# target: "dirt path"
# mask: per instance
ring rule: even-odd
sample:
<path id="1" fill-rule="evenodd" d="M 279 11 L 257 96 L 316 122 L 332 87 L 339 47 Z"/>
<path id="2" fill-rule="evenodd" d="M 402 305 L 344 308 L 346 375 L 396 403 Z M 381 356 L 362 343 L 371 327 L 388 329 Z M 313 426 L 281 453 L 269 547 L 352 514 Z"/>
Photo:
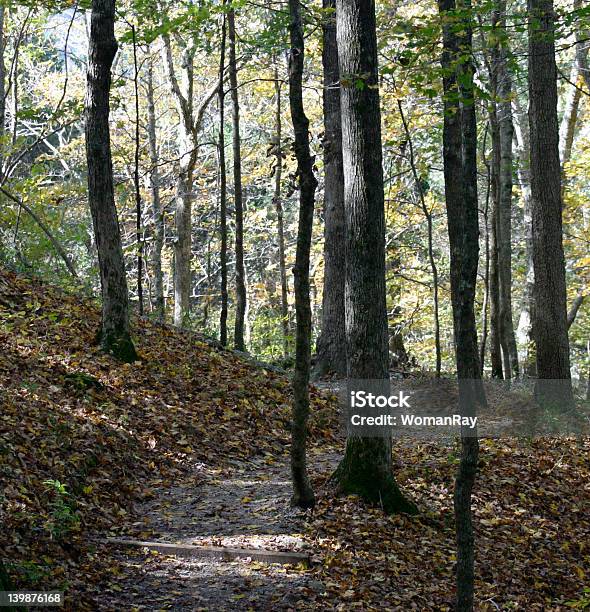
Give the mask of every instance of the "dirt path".
<path id="1" fill-rule="evenodd" d="M 304 534 L 307 515 L 290 507 L 291 484 L 289 478 L 288 457 L 283 456 L 274 461 L 269 458 L 246 462 L 228 462 L 229 467 L 217 471 L 203 464 L 195 464 L 195 475 L 200 485 L 192 477 L 172 487 L 156 491 L 156 495 L 138 510 L 142 520 L 127 530 L 128 536 L 146 540 L 215 546 L 303 552 L 313 553 L 312 542 Z M 106 580 L 100 609 L 109 610 L 275 610 L 304 609 L 308 593 L 322 593 L 323 585 L 315 579 L 313 572 L 289 566 L 271 565 L 246 559 L 225 562 L 212 559 L 190 559 L 164 556 L 140 550 L 110 549 L 113 558 L 122 565 L 122 571 Z M 309 460 L 314 473 L 329 474 L 336 464 L 338 456 L 332 453 L 318 453 L 311 451 Z"/>

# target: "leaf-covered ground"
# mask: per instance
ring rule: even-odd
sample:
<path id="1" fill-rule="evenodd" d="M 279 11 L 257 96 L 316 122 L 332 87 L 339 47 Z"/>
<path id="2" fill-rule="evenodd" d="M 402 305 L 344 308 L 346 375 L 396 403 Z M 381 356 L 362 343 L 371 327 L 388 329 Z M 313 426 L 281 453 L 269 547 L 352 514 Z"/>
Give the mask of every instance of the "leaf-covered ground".
<path id="1" fill-rule="evenodd" d="M 2 555 L 17 586 L 46 590 L 59 587 L 68 593 L 66 609 L 193 609 L 186 594 L 196 576 L 211 585 L 203 609 L 359 609 L 440 610 L 452 606 L 454 547 L 451 492 L 458 451 L 453 445 L 404 442 L 395 450 L 398 479 L 424 512 L 418 517 L 388 517 L 353 498 L 334 498 L 327 479 L 340 451 L 334 402 L 313 391 L 312 468 L 319 503 L 313 515 L 287 515 L 289 487 L 277 488 L 270 504 L 269 488 L 251 483 L 279 473 L 288 482 L 289 383 L 285 378 L 213 347 L 193 336 L 139 321 L 133 326 L 142 361 L 125 367 L 102 355 L 92 343 L 100 317 L 92 304 L 48 286 L 0 270 L 0 495 Z M 474 497 L 477 543 L 476 563 L 478 609 L 559 610 L 590 605 L 584 591 L 590 583 L 590 444 L 588 440 L 482 441 L 480 471 Z M 156 535 L 182 521 L 177 539 L 192 535 L 183 512 L 194 502 L 196 519 L 195 534 L 207 532 L 224 543 L 232 524 L 242 528 L 251 524 L 250 545 L 266 524 L 279 547 L 293 547 L 285 538 L 297 534 L 295 545 L 310 549 L 315 563 L 311 569 L 229 565 L 212 574 L 211 567 L 160 556 L 122 553 L 101 544 L 101 537 L 121 533 Z M 248 466 L 248 489 L 214 491 L 215 483 L 240 466 Z M 166 601 L 147 600 L 173 577 Z M 146 509 L 166 520 L 146 525 Z M 210 533 L 225 523 L 228 533 Z"/>

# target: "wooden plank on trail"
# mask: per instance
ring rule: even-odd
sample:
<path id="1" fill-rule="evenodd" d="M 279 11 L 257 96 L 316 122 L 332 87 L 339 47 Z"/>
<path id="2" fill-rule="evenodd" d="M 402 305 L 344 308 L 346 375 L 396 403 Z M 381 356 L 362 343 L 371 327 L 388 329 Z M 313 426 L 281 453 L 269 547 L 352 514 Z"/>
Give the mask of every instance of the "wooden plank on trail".
<path id="1" fill-rule="evenodd" d="M 230 561 L 240 558 L 250 558 L 257 561 L 269 563 L 288 564 L 294 565 L 301 564 L 309 566 L 310 560 L 308 554 L 303 553 L 250 549 L 203 546 L 160 542 L 140 541 L 127 539 L 107 538 L 105 543 L 117 546 L 126 546 L 140 548 L 145 548 L 159 552 L 163 554 L 185 557 L 191 557 L 220 558 L 225 561 Z"/>

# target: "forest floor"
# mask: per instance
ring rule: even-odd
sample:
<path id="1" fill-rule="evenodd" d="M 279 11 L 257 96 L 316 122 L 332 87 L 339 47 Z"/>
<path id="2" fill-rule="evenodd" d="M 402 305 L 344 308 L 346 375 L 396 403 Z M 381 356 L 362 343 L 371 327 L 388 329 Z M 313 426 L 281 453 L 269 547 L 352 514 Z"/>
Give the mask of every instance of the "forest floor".
<path id="1" fill-rule="evenodd" d="M 142 360 L 124 367 L 98 351 L 93 342 L 100 314 L 91 302 L 0 269 L 0 488 L 0 536 L 4 545 L 1 553 L 17 588 L 65 590 L 67 610 L 251 610 L 451 609 L 454 592 L 454 542 L 452 490 L 458 455 L 455 443 L 417 441 L 396 446 L 395 477 L 422 510 L 418 517 L 388 516 L 353 497 L 334 497 L 328 479 L 342 451 L 336 402 L 328 393 L 312 388 L 312 417 L 310 427 L 310 471 L 318 502 L 313 512 L 303 513 L 291 510 L 288 461 L 290 392 L 288 378 L 209 345 L 197 336 L 154 325 L 144 320 L 134 322 L 134 335 Z M 478 479 L 474 493 L 477 609 L 563 610 L 590 605 L 590 440 L 542 438 L 529 440 L 482 440 Z M 229 562 L 178 558 L 106 544 L 109 537 L 309 552 L 312 567 L 271 565 L 247 559 Z"/>

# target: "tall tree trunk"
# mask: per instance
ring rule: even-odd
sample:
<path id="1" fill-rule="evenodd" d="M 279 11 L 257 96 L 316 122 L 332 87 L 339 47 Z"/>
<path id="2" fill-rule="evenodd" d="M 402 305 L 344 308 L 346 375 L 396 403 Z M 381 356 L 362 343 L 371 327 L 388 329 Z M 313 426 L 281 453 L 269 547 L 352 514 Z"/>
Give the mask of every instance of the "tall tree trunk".
<path id="1" fill-rule="evenodd" d="M 342 136 L 338 56 L 337 51 L 336 0 L 323 0 L 323 8 L 327 11 L 322 22 L 323 42 L 322 58 L 323 64 L 324 164 L 324 279 L 323 285 L 321 334 L 317 343 L 317 357 L 314 375 L 319 377 L 331 371 L 342 377 L 346 376 L 346 344 L 344 286 L 345 256 L 343 247 L 345 229 L 344 206 L 344 182 L 342 148 Z"/>
<path id="2" fill-rule="evenodd" d="M 227 277 L 227 253 L 228 249 L 227 242 L 228 235 L 227 226 L 227 178 L 225 148 L 225 93 L 223 85 L 223 77 L 225 70 L 226 36 L 226 18 L 224 14 L 222 25 L 220 54 L 219 79 L 221 84 L 218 91 L 219 125 L 218 160 L 219 169 L 220 229 L 221 249 L 220 247 L 221 299 L 220 322 L 220 341 L 223 347 L 227 345 L 228 292 Z"/>
<path id="3" fill-rule="evenodd" d="M 288 299 L 288 282 L 286 268 L 284 226 L 283 208 L 281 195 L 282 166 L 283 162 L 282 141 L 282 121 L 281 84 L 278 77 L 278 71 L 275 65 L 274 76 L 276 101 L 275 122 L 275 145 L 276 149 L 275 184 L 273 200 L 277 217 L 277 234 L 279 250 L 279 266 L 281 285 L 281 322 L 283 337 L 283 356 L 287 357 L 289 350 L 289 322 Z"/>
<path id="4" fill-rule="evenodd" d="M 160 196 L 159 158 L 156 131 L 156 119 L 154 91 L 153 58 L 148 59 L 146 91 L 147 95 L 148 133 L 148 141 L 150 165 L 150 187 L 152 202 L 152 215 L 154 230 L 154 239 L 152 256 L 151 260 L 154 279 L 154 311 L 158 321 L 164 322 L 165 308 L 162 265 L 162 252 L 164 241 L 164 219 Z M 148 46 L 148 54 L 151 52 Z"/>
<path id="5" fill-rule="evenodd" d="M 307 425 L 309 410 L 309 385 L 311 350 L 311 315 L 309 277 L 309 269 L 315 193 L 317 182 L 313 172 L 313 161 L 310 153 L 309 134 L 309 122 L 304 112 L 302 83 L 304 60 L 304 34 L 299 0 L 289 0 L 290 19 L 289 92 L 291 115 L 295 136 L 294 148 L 297 161 L 300 196 L 296 261 L 294 270 L 296 313 L 296 360 L 293 381 L 293 408 L 291 450 L 291 467 L 294 491 L 291 504 L 305 508 L 313 507 L 315 502 L 314 494 L 307 475 L 306 456 Z"/>
<path id="6" fill-rule="evenodd" d="M 163 59 L 167 70 L 171 91 L 176 102 L 180 120 L 178 128 L 179 154 L 179 163 L 175 191 L 175 226 L 176 234 L 174 244 L 174 324 L 178 326 L 188 326 L 190 311 L 192 220 L 193 177 L 197 156 L 197 144 L 193 113 L 193 84 L 194 40 L 182 51 L 183 79 L 183 86 L 178 82 L 174 68 L 171 43 L 168 34 L 163 37 Z"/>
<path id="7" fill-rule="evenodd" d="M 590 71 L 588 65 L 588 55 L 589 49 L 588 38 L 589 32 L 583 28 L 576 30 L 576 42 L 575 53 L 570 74 L 570 80 L 572 85 L 569 89 L 560 127 L 559 148 L 562 172 L 562 198 L 566 182 L 565 169 L 566 164 L 570 161 L 579 112 L 580 103 L 582 98 L 582 91 L 579 84 L 581 80 L 590 90 Z M 574 0 L 574 10 L 578 11 L 582 8 L 581 0 Z"/>
<path id="8" fill-rule="evenodd" d="M 5 7 L 2 3 L 0 6 L 0 182 L 3 178 L 4 154 L 4 143 L 6 112 L 6 77 L 5 54 L 5 37 L 4 33 L 5 29 Z"/>
<path id="9" fill-rule="evenodd" d="M 385 280 L 385 229 L 382 154 L 375 10 L 374 0 L 337 0 L 337 32 L 340 75 L 346 77 L 346 86 L 341 85 L 341 105 L 344 177 L 344 197 L 346 228 L 345 304 L 347 351 L 347 374 L 350 379 L 388 381 L 388 329 Z M 381 505 L 385 512 L 417 512 L 416 507 L 403 496 L 393 476 L 391 438 L 362 438 L 349 431 L 344 456 L 333 477 L 340 492 L 357 494 L 372 504 Z M 359 78 L 364 82 L 357 87 Z"/>
<path id="10" fill-rule="evenodd" d="M 127 285 L 120 233 L 114 197 L 113 176 L 109 127 L 109 97 L 111 78 L 110 69 L 117 50 L 117 44 L 114 33 L 115 0 L 92 0 L 86 103 L 86 150 L 88 170 L 88 199 L 92 215 L 99 262 L 102 292 L 102 323 L 99 336 L 102 348 L 123 361 L 132 362 L 138 358 L 129 333 L 129 317 Z"/>
<path id="11" fill-rule="evenodd" d="M 485 366 L 485 359 L 488 336 L 488 317 L 490 294 L 490 226 L 489 221 L 491 186 L 491 164 L 486 155 L 487 139 L 489 132 L 489 121 L 484 132 L 482 146 L 482 156 L 483 162 L 486 168 L 486 192 L 483 212 L 484 228 L 485 261 L 484 280 L 484 292 L 483 303 L 481 311 L 481 326 L 482 330 L 479 353 L 480 363 L 480 372 L 483 377 Z"/>
<path id="12" fill-rule="evenodd" d="M 229 59 L 229 74 L 231 91 L 233 135 L 233 163 L 234 185 L 235 220 L 236 282 L 236 310 L 234 332 L 234 343 L 237 350 L 245 351 L 245 335 L 247 300 L 244 258 L 243 196 L 242 189 L 241 160 L 240 120 L 240 113 L 237 74 L 236 47 L 235 12 L 232 8 L 228 13 Z"/>
<path id="13" fill-rule="evenodd" d="M 514 101 L 515 116 L 516 120 L 514 125 L 517 144 L 518 158 L 517 174 L 523 202 L 523 224 L 525 228 L 525 241 L 526 275 L 522 299 L 522 307 L 517 330 L 517 338 L 522 351 L 519 359 L 523 374 L 530 376 L 536 376 L 536 363 L 533 333 L 533 324 L 535 308 L 533 291 L 534 285 L 533 246 L 532 227 L 532 204 L 530 178 L 530 135 L 527 115 L 522 108 L 517 97 Z"/>
<path id="14" fill-rule="evenodd" d="M 518 354 L 513 322 L 512 295 L 512 228 L 511 217 L 512 213 L 513 163 L 513 143 L 514 131 L 511 105 L 512 91 L 512 80 L 508 63 L 509 54 L 506 29 L 506 0 L 497 0 L 495 26 L 502 31 L 500 39 L 504 41 L 500 46 L 498 53 L 497 74 L 497 92 L 498 96 L 497 111 L 500 145 L 498 216 L 498 263 L 500 298 L 500 326 L 504 359 L 504 370 L 505 378 L 518 378 L 519 374 Z"/>
<path id="15" fill-rule="evenodd" d="M 491 197 L 492 205 L 490 225 L 490 270 L 489 281 L 490 303 L 490 357 L 492 378 L 503 379 L 503 371 L 501 342 L 500 307 L 499 246 L 498 223 L 500 190 L 499 186 L 500 168 L 499 127 L 498 125 L 496 106 L 493 102 L 490 113 L 490 121 L 492 141 L 491 180 Z M 492 89 L 494 86 L 495 74 L 492 80 Z"/>
<path id="16" fill-rule="evenodd" d="M 134 150 L 134 170 L 133 175 L 136 212 L 136 225 L 137 275 L 136 279 L 137 283 L 138 311 L 140 316 L 144 314 L 143 297 L 143 249 L 142 226 L 142 204 L 140 184 L 140 174 L 139 170 L 141 142 L 140 139 L 140 113 L 139 90 L 139 68 L 137 54 L 137 48 L 136 31 L 135 26 L 131 26 L 132 33 L 134 76 L 135 119 Z"/>
<path id="17" fill-rule="evenodd" d="M 477 133 L 471 53 L 472 45 L 471 6 L 469 0 L 456 5 L 455 0 L 439 0 L 439 10 L 443 19 L 443 52 L 442 57 L 444 97 L 443 155 L 444 162 L 445 191 L 451 259 L 451 286 L 457 371 L 459 382 L 459 408 L 462 415 L 474 415 L 477 405 L 486 401 L 481 387 L 474 305 L 479 249 L 477 178 Z M 478 452 L 477 434 L 461 432 L 461 458 L 455 482 L 454 507 L 456 524 L 457 558 L 456 580 L 457 584 L 457 611 L 473 610 L 474 582 L 474 538 L 471 507 L 471 496 L 477 470 Z M 456 25 L 449 15 L 461 8 L 463 22 L 460 35 Z"/>
<path id="18" fill-rule="evenodd" d="M 561 181 L 557 111 L 557 74 L 554 37 L 555 29 L 555 19 L 553 0 L 528 0 L 529 20 L 529 113 L 531 160 L 531 183 L 533 210 L 533 258 L 535 277 L 534 291 L 536 306 L 534 334 L 536 342 L 537 373 L 539 378 L 536 388 L 537 397 L 542 401 L 570 408 L 573 404 L 567 325 L 565 267 L 563 247 Z M 543 383 L 543 379 L 563 380 L 563 384 Z"/>
<path id="19" fill-rule="evenodd" d="M 428 257 L 432 275 L 433 290 L 434 325 L 435 347 L 435 377 L 440 379 L 441 371 L 441 354 L 440 331 L 439 308 L 439 291 L 438 270 L 434 256 L 433 235 L 433 223 L 432 214 L 426 204 L 424 190 L 422 183 L 418 174 L 416 165 L 413 141 L 410 129 L 404 113 L 402 101 L 398 99 L 397 104 L 409 149 L 409 159 L 414 181 L 415 187 L 419 200 L 420 207 L 427 221 L 427 229 Z"/>

